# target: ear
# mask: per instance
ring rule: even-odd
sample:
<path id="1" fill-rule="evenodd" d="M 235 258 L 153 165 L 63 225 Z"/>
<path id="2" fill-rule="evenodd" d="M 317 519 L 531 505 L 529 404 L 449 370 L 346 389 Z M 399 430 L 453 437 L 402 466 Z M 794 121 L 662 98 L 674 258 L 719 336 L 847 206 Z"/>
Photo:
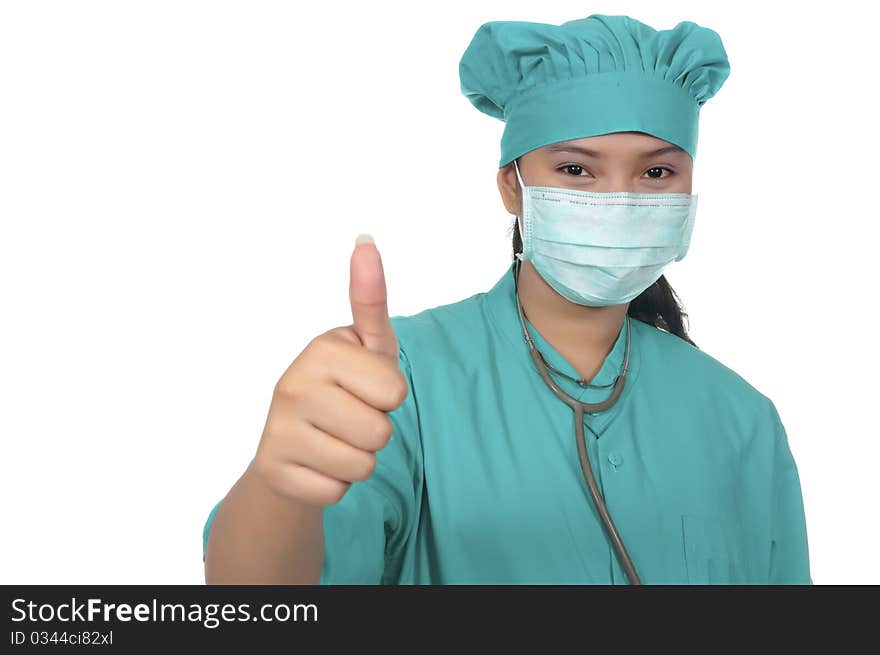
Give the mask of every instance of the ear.
<path id="1" fill-rule="evenodd" d="M 518 215 L 521 213 L 522 201 L 521 191 L 514 167 L 512 162 L 498 169 L 497 182 L 502 201 L 507 211 L 512 215 Z"/>

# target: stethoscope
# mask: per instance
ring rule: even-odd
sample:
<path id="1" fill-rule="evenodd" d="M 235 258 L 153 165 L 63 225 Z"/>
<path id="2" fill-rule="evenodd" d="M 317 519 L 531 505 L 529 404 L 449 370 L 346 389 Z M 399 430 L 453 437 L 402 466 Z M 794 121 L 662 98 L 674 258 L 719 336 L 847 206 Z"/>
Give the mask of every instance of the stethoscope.
<path id="1" fill-rule="evenodd" d="M 590 465 L 585 443 L 584 426 L 584 412 L 591 413 L 606 410 L 615 403 L 623 389 L 628 368 L 630 348 L 630 317 L 626 315 L 626 351 L 621 371 L 611 385 L 590 385 L 583 378 L 575 379 L 560 371 L 547 362 L 536 348 L 525 324 L 525 317 L 519 301 L 518 282 L 522 259 L 517 258 L 515 274 L 516 302 L 524 337 L 530 349 L 530 353 L 535 366 L 545 382 L 556 395 L 574 410 L 574 421 L 577 447 L 582 470 L 593 501 L 600 515 L 607 533 L 631 584 L 641 585 L 639 576 L 607 509 L 600 493 Z M 613 386 L 613 391 L 607 399 L 599 403 L 586 403 L 578 401 L 567 394 L 553 381 L 547 370 L 548 366 L 559 374 L 573 380 L 582 386 L 599 388 Z"/>

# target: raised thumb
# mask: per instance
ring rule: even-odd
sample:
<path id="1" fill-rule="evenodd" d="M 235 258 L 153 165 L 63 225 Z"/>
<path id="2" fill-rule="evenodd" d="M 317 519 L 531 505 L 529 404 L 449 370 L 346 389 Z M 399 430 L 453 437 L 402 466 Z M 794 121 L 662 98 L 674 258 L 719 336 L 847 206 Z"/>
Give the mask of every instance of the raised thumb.
<path id="1" fill-rule="evenodd" d="M 366 348 L 371 351 L 388 356 L 396 363 L 398 358 L 398 341 L 390 320 L 387 303 L 387 290 L 381 258 L 371 236 L 362 234 L 357 239 L 350 263 L 350 299 L 354 330 Z"/>

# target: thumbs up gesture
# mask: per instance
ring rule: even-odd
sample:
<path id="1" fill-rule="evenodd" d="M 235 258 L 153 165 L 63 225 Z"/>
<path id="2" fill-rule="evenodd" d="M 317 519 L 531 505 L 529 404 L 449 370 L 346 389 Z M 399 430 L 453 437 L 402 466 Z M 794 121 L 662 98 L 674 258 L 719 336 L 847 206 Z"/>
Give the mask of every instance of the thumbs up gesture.
<path id="1" fill-rule="evenodd" d="M 318 506 L 338 503 L 354 481 L 369 479 L 375 469 L 377 452 L 386 446 L 394 428 L 387 414 L 400 406 L 409 392 L 406 380 L 398 366 L 399 344 L 388 314 L 386 283 L 380 254 L 371 237 L 361 234 L 351 255 L 349 296 L 353 320 L 351 325 L 334 328 L 314 338 L 289 366 L 276 384 L 268 416 L 252 467 L 271 489 L 282 495 Z"/>
<path id="2" fill-rule="evenodd" d="M 351 259 L 350 274 L 350 299 L 353 322 L 352 328 L 364 346 L 371 352 L 387 356 L 397 365 L 399 350 L 398 341 L 390 320 L 387 303 L 387 293 L 383 267 L 378 250 L 369 235 L 360 235 Z"/>

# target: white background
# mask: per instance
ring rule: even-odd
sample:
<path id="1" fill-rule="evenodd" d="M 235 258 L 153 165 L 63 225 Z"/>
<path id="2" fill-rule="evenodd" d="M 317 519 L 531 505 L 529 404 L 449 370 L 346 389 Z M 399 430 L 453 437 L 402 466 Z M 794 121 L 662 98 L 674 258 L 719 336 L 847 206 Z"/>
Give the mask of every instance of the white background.
<path id="1" fill-rule="evenodd" d="M 595 13 L 627 14 L 662 30 L 688 19 L 720 32 L 731 63 L 731 77 L 702 110 L 693 190 L 701 201 L 690 252 L 666 272 L 689 314 L 691 335 L 703 350 L 733 369 L 775 401 L 802 477 L 814 583 L 879 583 L 877 375 L 877 185 L 876 16 L 867 16 L 873 3 L 783 3 L 483 1 L 464 3 L 376 2 L 5 2 L 0 5 L 0 287 L 0 583 L 202 583 L 202 530 L 209 511 L 236 480 L 256 450 L 276 379 L 315 334 L 352 322 L 348 300 L 349 258 L 358 232 L 373 233 L 385 263 L 391 315 L 407 315 L 489 290 L 511 262 L 510 226 L 495 181 L 503 123 L 478 112 L 459 92 L 458 61 L 480 24 L 493 19 L 557 23 Z"/>

